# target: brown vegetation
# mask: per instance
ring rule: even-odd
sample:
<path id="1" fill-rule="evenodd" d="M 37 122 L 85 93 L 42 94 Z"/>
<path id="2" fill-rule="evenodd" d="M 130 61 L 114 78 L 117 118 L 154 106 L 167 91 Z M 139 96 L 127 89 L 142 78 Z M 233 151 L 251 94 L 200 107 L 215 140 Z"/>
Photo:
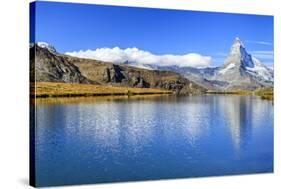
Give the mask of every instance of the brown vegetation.
<path id="1" fill-rule="evenodd" d="M 106 85 L 81 84 L 69 83 L 63 83 L 43 82 L 37 82 L 31 84 L 31 94 L 32 96 L 41 97 L 67 97 L 90 96 L 99 96 L 122 95 L 135 95 L 158 94 L 170 94 L 173 92 L 167 90 L 148 88 L 137 88 L 121 87 L 117 87 Z"/>
<path id="2" fill-rule="evenodd" d="M 273 88 L 261 88 L 254 91 L 255 96 L 256 95 L 259 96 L 263 99 L 269 100 L 273 100 L 274 98 L 274 93 Z"/>
<path id="3" fill-rule="evenodd" d="M 273 88 L 259 88 L 253 91 L 247 90 L 233 90 L 217 91 L 210 90 L 205 93 L 210 94 L 221 94 L 230 95 L 228 94 L 237 95 L 253 95 L 261 97 L 263 99 L 269 100 L 273 100 L 274 98 L 274 93 Z"/>

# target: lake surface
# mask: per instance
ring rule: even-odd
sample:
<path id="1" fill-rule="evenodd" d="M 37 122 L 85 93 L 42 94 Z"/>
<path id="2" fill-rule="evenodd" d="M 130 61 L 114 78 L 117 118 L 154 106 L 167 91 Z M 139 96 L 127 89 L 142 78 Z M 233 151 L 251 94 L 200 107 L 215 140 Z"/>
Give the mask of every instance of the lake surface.
<path id="1" fill-rule="evenodd" d="M 36 167 L 36 182 L 38 186 L 45 186 L 110 182 L 159 179 L 224 175 L 273 172 L 273 106 L 272 101 L 263 100 L 251 96 L 212 95 L 208 96 L 178 97 L 169 96 L 121 98 L 90 98 L 41 100 L 36 103 L 36 147 L 35 151 Z"/>

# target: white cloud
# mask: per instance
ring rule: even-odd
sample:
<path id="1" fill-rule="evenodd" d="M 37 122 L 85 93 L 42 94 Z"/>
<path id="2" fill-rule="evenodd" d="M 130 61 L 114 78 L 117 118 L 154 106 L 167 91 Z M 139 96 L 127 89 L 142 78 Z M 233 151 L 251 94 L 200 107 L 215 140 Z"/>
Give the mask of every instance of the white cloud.
<path id="1" fill-rule="evenodd" d="M 132 48 L 122 49 L 118 47 L 113 48 L 99 48 L 95 50 L 78 51 L 70 52 L 65 53 L 65 54 L 76 57 L 93 59 L 110 62 L 119 63 L 123 63 L 127 61 L 131 63 L 138 64 L 147 64 L 161 66 L 171 66 L 176 65 L 180 67 L 188 67 L 186 66 L 195 67 L 206 67 L 210 65 L 212 60 L 210 56 L 204 56 L 196 53 L 192 53 L 181 55 L 166 54 L 164 55 L 155 55 L 148 51 L 144 51 L 137 48 Z"/>
<path id="2" fill-rule="evenodd" d="M 263 41 L 255 41 L 247 40 L 246 43 L 250 43 L 254 44 L 265 45 L 272 46 L 272 43 Z"/>
<path id="3" fill-rule="evenodd" d="M 253 56 L 258 58 L 261 59 L 269 59 L 273 60 L 274 58 L 274 52 L 272 51 L 250 51 L 250 52 Z"/>

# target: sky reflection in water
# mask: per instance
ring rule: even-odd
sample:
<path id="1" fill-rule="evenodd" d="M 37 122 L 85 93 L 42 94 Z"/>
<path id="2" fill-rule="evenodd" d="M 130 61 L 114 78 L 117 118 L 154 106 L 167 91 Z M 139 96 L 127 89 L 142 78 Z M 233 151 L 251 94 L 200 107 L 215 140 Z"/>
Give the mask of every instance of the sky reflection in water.
<path id="1" fill-rule="evenodd" d="M 192 177 L 216 175 L 273 172 L 273 105 L 271 101 L 265 101 L 255 97 L 247 96 L 215 96 L 176 97 L 170 96 L 154 97 L 114 98 L 96 100 L 97 98 L 58 100 L 40 100 L 36 107 L 37 118 L 36 149 L 37 183 L 42 186 L 72 184 L 109 182 L 154 179 Z"/>

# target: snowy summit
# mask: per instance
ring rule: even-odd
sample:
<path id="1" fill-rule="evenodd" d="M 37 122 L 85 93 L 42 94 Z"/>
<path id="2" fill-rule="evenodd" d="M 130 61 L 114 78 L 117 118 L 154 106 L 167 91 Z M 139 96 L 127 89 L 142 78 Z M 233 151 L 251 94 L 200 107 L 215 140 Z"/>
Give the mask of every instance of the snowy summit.
<path id="1" fill-rule="evenodd" d="M 38 42 L 36 43 L 39 47 L 47 49 L 51 52 L 56 53 L 57 52 L 54 46 L 49 44 L 50 43 L 42 42 Z"/>

